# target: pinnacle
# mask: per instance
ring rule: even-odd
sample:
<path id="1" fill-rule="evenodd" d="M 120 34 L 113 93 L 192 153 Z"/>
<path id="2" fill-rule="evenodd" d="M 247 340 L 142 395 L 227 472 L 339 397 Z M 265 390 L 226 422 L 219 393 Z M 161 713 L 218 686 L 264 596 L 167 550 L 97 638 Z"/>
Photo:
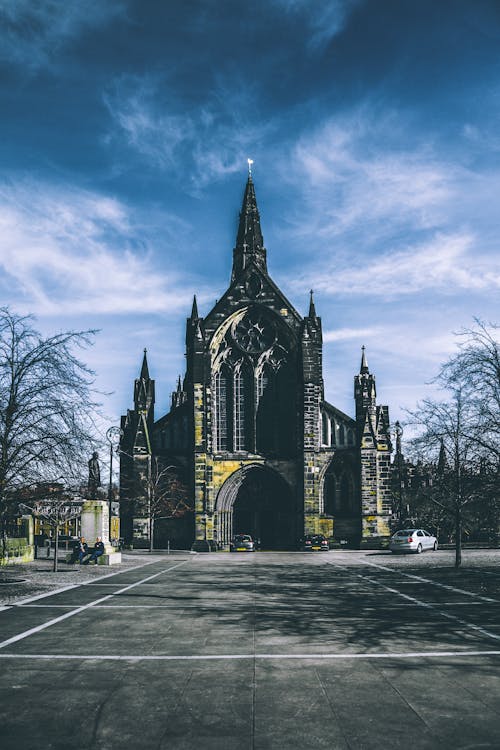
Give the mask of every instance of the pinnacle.
<path id="1" fill-rule="evenodd" d="M 310 293 L 310 297 L 309 312 L 308 317 L 313 318 L 317 317 L 314 302 L 313 295 L 313 291 L 311 288 Z"/>
<path id="2" fill-rule="evenodd" d="M 196 295 L 194 295 L 193 298 L 192 308 L 191 315 L 191 319 L 194 320 L 199 318 L 198 311 Z"/>
<path id="3" fill-rule="evenodd" d="M 369 370 L 365 351 L 365 347 L 363 344 L 362 349 L 362 354 L 360 370 L 360 374 L 369 374 Z"/>
<path id="4" fill-rule="evenodd" d="M 148 349 L 144 348 L 144 353 L 142 365 L 140 375 L 140 379 L 145 380 L 149 380 L 150 376 L 149 377 L 149 372 L 147 358 L 147 350 Z"/>

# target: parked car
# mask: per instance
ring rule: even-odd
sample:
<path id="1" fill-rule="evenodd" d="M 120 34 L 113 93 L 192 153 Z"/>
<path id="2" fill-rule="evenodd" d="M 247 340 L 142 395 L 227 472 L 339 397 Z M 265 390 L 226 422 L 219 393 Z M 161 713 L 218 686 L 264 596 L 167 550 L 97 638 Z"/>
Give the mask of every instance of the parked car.
<path id="1" fill-rule="evenodd" d="M 251 535 L 247 534 L 236 534 L 231 541 L 230 546 L 230 552 L 251 552 L 255 551 L 255 545 Z"/>
<path id="2" fill-rule="evenodd" d="M 327 538 L 323 535 L 306 535 L 300 542 L 300 549 L 304 551 L 329 551 L 329 543 Z"/>
<path id="3" fill-rule="evenodd" d="M 396 532 L 390 539 L 389 548 L 392 553 L 405 552 L 413 552 L 420 553 L 428 549 L 436 551 L 438 547 L 438 542 L 435 536 L 422 529 L 404 529 Z"/>

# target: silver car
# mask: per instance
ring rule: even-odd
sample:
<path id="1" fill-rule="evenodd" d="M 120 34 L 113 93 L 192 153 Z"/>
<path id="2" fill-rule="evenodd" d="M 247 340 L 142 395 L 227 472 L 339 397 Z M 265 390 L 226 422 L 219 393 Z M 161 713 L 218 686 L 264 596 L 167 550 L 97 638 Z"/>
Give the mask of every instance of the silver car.
<path id="1" fill-rule="evenodd" d="M 438 546 L 438 542 L 436 538 L 428 532 L 422 529 L 405 529 L 396 532 L 390 539 L 389 548 L 393 553 L 402 552 L 413 552 L 420 553 L 428 549 L 437 550 Z"/>

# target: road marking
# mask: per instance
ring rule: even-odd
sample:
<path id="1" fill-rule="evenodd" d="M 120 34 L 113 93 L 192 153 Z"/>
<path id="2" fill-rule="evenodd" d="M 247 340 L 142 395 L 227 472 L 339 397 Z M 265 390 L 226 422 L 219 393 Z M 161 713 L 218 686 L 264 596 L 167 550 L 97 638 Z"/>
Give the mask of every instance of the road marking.
<path id="1" fill-rule="evenodd" d="M 361 659 L 406 659 L 427 658 L 500 656 L 500 650 L 477 650 L 472 651 L 447 651 L 367 653 L 348 653 L 272 654 L 261 653 L 253 654 L 169 655 L 145 655 L 67 654 L 34 654 L 0 653 L 0 659 L 63 660 L 131 661 L 206 661 L 255 660 L 338 660 Z"/>
<path id="2" fill-rule="evenodd" d="M 188 559 L 166 569 L 124 587 L 113 593 L 92 602 L 86 604 L 35 627 L 23 632 L 0 643 L 0 649 L 30 636 L 64 620 L 118 595 L 123 593 L 135 587 L 153 579 L 165 573 L 170 572 L 176 568 L 187 563 Z"/>
<path id="3" fill-rule="evenodd" d="M 427 579 L 423 577 L 405 573 L 399 569 L 395 570 L 395 569 L 370 562 L 366 562 L 367 565 L 391 572 L 400 575 L 422 582 L 446 589 L 447 590 L 473 597 L 489 603 L 500 603 L 498 600 L 480 595 L 466 590 L 461 589 L 445 584 Z"/>
<path id="4" fill-rule="evenodd" d="M 20 600 L 4 607 L 5 609 L 22 604 L 26 604 L 70 590 L 82 586 L 88 585 L 89 581 L 82 581 L 77 583 L 71 584 L 40 594 Z M 158 562 L 162 560 L 162 558 L 157 558 L 157 559 L 128 568 L 106 574 L 92 580 L 96 581 L 115 576 L 145 567 Z"/>
<path id="5" fill-rule="evenodd" d="M 401 592 L 365 575 L 356 573 L 351 573 L 356 577 L 379 586 L 384 589 L 406 600 L 423 607 L 434 611 L 443 617 L 458 623 L 478 632 L 485 636 L 496 640 L 500 640 L 500 635 L 495 634 L 479 626 L 464 620 L 454 615 L 444 612 L 437 608 L 434 604 L 422 601 Z M 336 563 L 328 562 L 327 564 L 346 570 L 345 566 L 342 566 Z M 497 603 L 496 600 L 489 600 Z"/>
<path id="6" fill-rule="evenodd" d="M 482 606 L 482 602 L 476 601 L 464 601 L 462 602 L 459 601 L 455 602 L 439 602 L 439 606 L 442 607 L 473 606 Z M 403 608 L 409 605 L 401 603 L 399 604 L 391 604 L 391 608 L 395 607 L 399 607 Z M 44 606 L 50 606 L 49 604 Z"/>

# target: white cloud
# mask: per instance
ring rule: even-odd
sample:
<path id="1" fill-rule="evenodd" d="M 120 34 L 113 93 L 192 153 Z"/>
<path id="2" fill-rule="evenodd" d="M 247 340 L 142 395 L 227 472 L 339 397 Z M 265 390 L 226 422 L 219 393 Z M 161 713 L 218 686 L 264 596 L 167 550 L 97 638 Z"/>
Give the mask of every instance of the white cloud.
<path id="1" fill-rule="evenodd" d="M 500 289 L 500 268 L 493 265 L 491 258 L 478 252 L 474 236 L 468 233 L 458 233 L 452 234 L 438 233 L 423 244 L 384 253 L 359 263 L 352 263 L 343 267 L 335 261 L 327 266 L 319 278 L 312 267 L 309 274 L 296 278 L 291 282 L 294 288 L 301 289 L 314 284 L 316 291 L 339 295 L 361 294 L 367 298 L 375 296 L 391 298 L 413 294 L 427 290 L 435 290 L 445 293 L 461 291 L 484 291 Z"/>
<path id="2" fill-rule="evenodd" d="M 136 227 L 126 206 L 113 198 L 69 187 L 55 187 L 29 181 L 0 186 L 0 265 L 3 270 L 4 297 L 11 298 L 18 310 L 21 305 L 40 315 L 67 315 L 104 313 L 111 314 L 163 312 L 173 310 L 184 310 L 190 295 L 186 290 L 185 282 L 176 272 L 161 273 L 154 266 L 154 258 L 140 226 Z"/>
<path id="3" fill-rule="evenodd" d="M 142 76 L 124 76 L 116 80 L 104 95 L 104 101 L 113 119 L 114 128 L 104 138 L 109 143 L 123 140 L 154 168 L 173 170 L 180 181 L 194 189 L 204 186 L 213 180 L 241 171 L 248 157 L 253 155 L 263 139 L 276 126 L 271 121 L 262 122 L 256 114 L 257 104 L 251 90 L 240 82 L 221 79 L 205 100 L 192 107 L 188 107 L 176 97 L 175 86 L 171 86 L 168 77 L 149 74 Z M 252 119 L 243 117 L 245 112 L 254 112 Z"/>
<path id="4" fill-rule="evenodd" d="M 500 271 L 496 238 L 498 225 L 491 212 L 491 196 L 500 190 L 500 173 L 490 169 L 484 174 L 446 158 L 440 148 L 433 146 L 429 136 L 412 137 L 412 126 L 402 116 L 389 112 L 377 117 L 377 107 L 368 103 L 354 111 L 329 119 L 312 132 L 305 134 L 292 146 L 289 157 L 280 164 L 281 175 L 296 193 L 295 210 L 287 215 L 287 228 L 281 235 L 286 241 L 308 247 L 324 270 L 318 282 L 316 267 L 303 275 L 294 274 L 292 285 L 297 290 L 312 286 L 319 291 L 344 295 L 354 293 L 389 298 L 431 290 L 447 292 L 498 290 Z"/>
<path id="5" fill-rule="evenodd" d="M 334 37 L 342 31 L 351 12 L 362 3 L 362 0 L 273 0 L 274 4 L 288 13 L 299 15 L 305 19 L 305 24 L 309 35 L 308 46 L 313 49 L 322 48 Z"/>
<path id="6" fill-rule="evenodd" d="M 391 228 L 408 224 L 415 230 L 427 229 L 439 223 L 444 217 L 443 206 L 452 198 L 457 169 L 434 157 L 431 148 L 426 144 L 412 144 L 411 150 L 406 147 L 397 147 L 401 137 L 402 124 L 391 114 L 379 118 L 366 106 L 358 111 L 323 123 L 315 132 L 304 134 L 294 146 L 289 161 L 293 162 L 293 169 L 285 168 L 289 179 L 299 185 L 308 206 L 308 221 L 297 215 L 291 230 L 318 234 L 322 237 L 334 237 L 358 227 L 370 227 L 370 231 L 385 234 L 389 218 Z"/>
<path id="7" fill-rule="evenodd" d="M 323 343 L 325 344 L 335 342 L 357 340 L 364 341 L 381 335 L 381 329 L 375 327 L 369 328 L 343 328 L 323 331 Z"/>
<path id="8" fill-rule="evenodd" d="M 124 2 L 120 0 L 86 0 L 86 2 L 70 2 L 63 0 L 5 0 L 0 7 L 0 58 L 32 70 L 49 65 L 60 48 L 70 40 L 74 38 L 83 30 L 102 25 L 124 11 Z"/>

